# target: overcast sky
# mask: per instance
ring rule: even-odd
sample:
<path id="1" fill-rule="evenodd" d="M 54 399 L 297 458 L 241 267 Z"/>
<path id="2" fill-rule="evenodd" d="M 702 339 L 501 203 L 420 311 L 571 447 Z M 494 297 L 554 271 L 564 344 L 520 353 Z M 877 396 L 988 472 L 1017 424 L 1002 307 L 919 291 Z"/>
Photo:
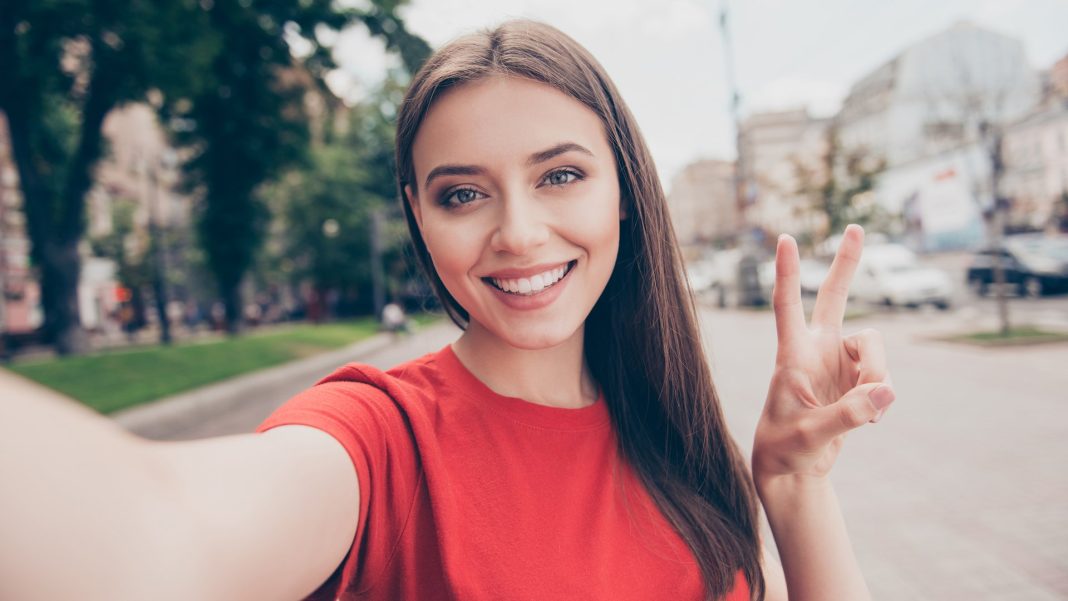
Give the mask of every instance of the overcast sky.
<path id="1" fill-rule="evenodd" d="M 651 148 L 665 186 L 684 165 L 699 158 L 733 158 L 733 126 L 730 120 L 723 45 L 718 20 L 721 0 L 415 0 L 401 12 L 409 28 L 436 47 L 463 33 L 492 25 L 511 17 L 533 17 L 558 27 L 587 47 L 607 69 L 635 116 Z M 908 45 L 965 20 L 1022 40 L 1032 66 L 1044 69 L 1068 52 L 1068 0 L 733 0 L 728 2 L 736 73 L 743 100 L 743 114 L 756 110 L 805 106 L 818 116 L 834 114 L 852 83 L 898 53 Z M 344 34 L 335 53 L 344 70 L 336 82 L 353 89 L 353 98 L 377 83 L 387 64 L 395 64 L 361 28 Z"/>

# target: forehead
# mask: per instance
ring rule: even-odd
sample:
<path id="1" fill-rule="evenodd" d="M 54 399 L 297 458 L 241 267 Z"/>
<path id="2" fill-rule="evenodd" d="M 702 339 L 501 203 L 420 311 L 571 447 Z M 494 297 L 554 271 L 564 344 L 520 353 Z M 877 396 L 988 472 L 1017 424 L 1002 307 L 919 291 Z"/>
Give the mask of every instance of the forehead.
<path id="1" fill-rule="evenodd" d="M 612 155 L 601 120 L 595 113 L 579 101 L 548 85 L 522 78 L 505 76 L 495 76 L 464 84 L 437 97 L 423 121 L 415 138 L 412 150 L 417 179 L 440 163 L 474 164 L 492 167 L 523 161 L 531 154 L 565 141 L 575 142 L 591 150 L 598 159 L 610 159 Z"/>

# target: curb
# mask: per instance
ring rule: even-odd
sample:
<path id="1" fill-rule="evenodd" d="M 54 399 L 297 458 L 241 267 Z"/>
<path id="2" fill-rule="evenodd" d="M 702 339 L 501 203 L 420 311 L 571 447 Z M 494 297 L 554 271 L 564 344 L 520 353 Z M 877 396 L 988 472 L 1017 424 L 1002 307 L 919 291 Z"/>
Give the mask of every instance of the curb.
<path id="1" fill-rule="evenodd" d="M 380 333 L 346 347 L 242 375 L 111 414 L 113 420 L 127 430 L 138 435 L 150 437 L 157 432 L 174 430 L 184 424 L 196 423 L 246 404 L 257 402 L 256 389 L 266 390 L 301 379 L 308 379 L 308 386 L 341 365 L 379 351 L 391 345 L 394 339 L 392 334 Z M 309 379 L 308 374 L 316 374 Z"/>

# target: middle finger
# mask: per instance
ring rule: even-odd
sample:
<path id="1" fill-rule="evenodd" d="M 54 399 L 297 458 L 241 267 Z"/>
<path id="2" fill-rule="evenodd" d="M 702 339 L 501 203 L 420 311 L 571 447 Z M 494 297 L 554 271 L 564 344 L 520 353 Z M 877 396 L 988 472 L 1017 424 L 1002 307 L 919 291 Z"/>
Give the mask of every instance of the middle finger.
<path id="1" fill-rule="evenodd" d="M 859 225 L 851 224 L 846 228 L 825 281 L 820 285 L 812 315 L 811 324 L 816 327 L 841 327 L 844 317 L 849 289 L 862 252 L 863 244 L 863 230 Z"/>

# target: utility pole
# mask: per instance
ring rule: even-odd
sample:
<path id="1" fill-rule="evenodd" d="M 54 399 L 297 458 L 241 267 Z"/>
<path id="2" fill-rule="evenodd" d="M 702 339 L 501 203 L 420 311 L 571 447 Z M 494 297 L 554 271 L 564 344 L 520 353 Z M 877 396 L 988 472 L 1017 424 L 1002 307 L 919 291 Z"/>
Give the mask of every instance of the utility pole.
<path id="1" fill-rule="evenodd" d="M 384 221 L 383 208 L 377 207 L 371 211 L 371 265 L 373 298 L 375 315 L 381 320 L 382 312 L 385 305 L 385 281 L 382 263 L 383 253 Z"/>
<path id="2" fill-rule="evenodd" d="M 741 96 L 738 89 L 734 65 L 732 42 L 730 31 L 728 0 L 723 0 L 720 6 L 720 25 L 727 84 L 730 97 L 729 110 L 735 130 L 736 159 L 734 173 L 735 199 L 743 231 L 748 229 L 747 211 L 748 199 L 746 182 L 747 178 L 740 112 Z"/>

